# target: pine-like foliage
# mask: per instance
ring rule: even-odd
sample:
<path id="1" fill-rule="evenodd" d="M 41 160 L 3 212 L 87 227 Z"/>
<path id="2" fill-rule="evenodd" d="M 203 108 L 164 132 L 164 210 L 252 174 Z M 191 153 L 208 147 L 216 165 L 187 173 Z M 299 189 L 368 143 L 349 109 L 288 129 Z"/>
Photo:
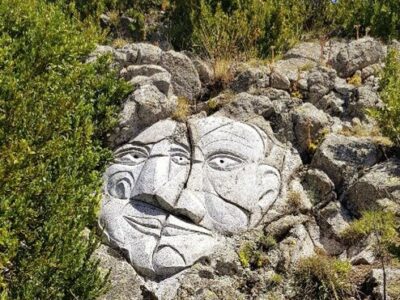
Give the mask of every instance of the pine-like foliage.
<path id="1" fill-rule="evenodd" d="M 400 146 L 400 52 L 394 49 L 391 49 L 388 54 L 380 83 L 381 90 L 380 95 L 385 105 L 383 108 L 372 110 L 371 113 L 377 120 L 383 133 L 391 139 L 396 145 Z"/>
<path id="2" fill-rule="evenodd" d="M 99 200 L 99 189 L 101 182 L 101 169 L 110 153 L 101 146 L 101 139 L 114 122 L 116 106 L 126 92 L 126 86 L 117 80 L 104 59 L 94 64 L 84 64 L 84 58 L 93 48 L 100 36 L 93 26 L 82 24 L 73 16 L 65 14 L 58 4 L 49 4 L 41 0 L 1 0 L 0 5 L 0 299 L 93 299 L 104 290 L 106 276 L 97 270 L 97 263 L 89 258 L 97 245 L 93 235 L 85 236 L 84 229 L 94 224 Z"/>

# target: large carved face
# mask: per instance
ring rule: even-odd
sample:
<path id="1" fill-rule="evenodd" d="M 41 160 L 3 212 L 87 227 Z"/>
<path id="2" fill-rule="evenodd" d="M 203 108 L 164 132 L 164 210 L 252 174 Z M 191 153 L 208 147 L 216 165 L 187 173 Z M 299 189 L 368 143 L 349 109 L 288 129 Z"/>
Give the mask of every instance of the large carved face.
<path id="1" fill-rule="evenodd" d="M 100 218 L 100 224 L 111 245 L 124 251 L 131 263 L 139 273 L 149 276 L 169 276 L 193 264 L 199 259 L 212 253 L 218 234 L 234 234 L 255 226 L 278 196 L 280 187 L 280 176 L 278 170 L 263 163 L 272 146 L 271 142 L 261 130 L 255 127 L 225 118 L 210 117 L 191 121 L 188 125 L 168 120 L 158 122 L 115 151 L 114 163 L 106 170 L 103 205 Z"/>

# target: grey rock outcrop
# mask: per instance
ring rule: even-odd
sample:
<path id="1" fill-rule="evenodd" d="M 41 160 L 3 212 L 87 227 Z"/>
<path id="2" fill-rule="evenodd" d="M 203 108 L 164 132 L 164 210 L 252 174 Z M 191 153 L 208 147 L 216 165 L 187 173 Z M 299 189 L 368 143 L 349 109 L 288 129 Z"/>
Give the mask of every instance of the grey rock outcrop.
<path id="1" fill-rule="evenodd" d="M 265 88 L 269 87 L 270 84 L 269 69 L 265 67 L 256 68 L 254 67 L 246 67 L 242 70 L 238 71 L 230 85 L 231 89 L 236 92 L 253 92 L 259 89 Z"/>
<path id="2" fill-rule="evenodd" d="M 373 91 L 370 87 L 366 86 L 361 87 L 357 88 L 354 99 L 349 103 L 348 112 L 352 117 L 358 117 L 364 119 L 368 109 L 375 108 L 379 108 L 383 106 L 382 101 L 376 91 Z"/>
<path id="3" fill-rule="evenodd" d="M 299 151 L 301 154 L 305 154 L 310 146 L 311 143 L 316 143 L 321 138 L 321 134 L 322 130 L 327 129 L 329 124 L 329 120 L 327 116 L 323 111 L 319 110 L 313 105 L 310 103 L 304 103 L 295 110 L 293 118 L 294 128 L 298 146 L 299 146 Z"/>
<path id="4" fill-rule="evenodd" d="M 358 215 L 365 210 L 378 209 L 378 208 L 391 210 L 395 212 L 400 212 L 400 159 L 393 158 L 374 166 L 368 171 L 349 188 L 346 199 L 346 204 L 353 214 Z"/>
<path id="5" fill-rule="evenodd" d="M 190 100 L 194 101 L 200 94 L 201 90 L 201 84 L 198 73 L 192 61 L 185 55 L 181 53 L 170 50 L 162 53 L 160 60 L 160 65 L 167 70 L 171 74 L 172 78 L 172 84 L 174 88 L 175 95 L 178 96 L 185 97 Z"/>
<path id="6" fill-rule="evenodd" d="M 329 93 L 335 86 L 335 80 L 337 76 L 335 70 L 330 69 L 325 67 L 318 67 L 312 70 L 308 76 L 308 81 L 307 81 L 309 88 L 309 101 L 312 103 L 317 103 L 321 98 Z"/>
<path id="7" fill-rule="evenodd" d="M 121 70 L 120 75 L 131 84 L 135 87 L 141 87 L 147 85 L 153 85 L 158 88 L 158 90 L 168 97 L 171 97 L 173 92 L 171 82 L 171 75 L 163 68 L 159 66 L 153 65 L 131 65 Z"/>
<path id="8" fill-rule="evenodd" d="M 368 138 L 349 137 L 335 134 L 329 134 L 326 138 L 316 152 L 312 160 L 311 165 L 312 167 L 320 169 L 326 173 L 331 179 L 335 183 L 336 189 L 341 190 L 350 183 L 354 182 L 355 177 L 359 171 L 372 166 L 378 162 L 381 156 L 381 153 L 377 146 Z"/>
<path id="9" fill-rule="evenodd" d="M 133 92 L 124 102 L 122 111 L 120 112 L 119 119 L 119 124 L 115 131 L 110 135 L 109 140 L 111 144 L 115 146 L 128 141 L 135 135 L 145 128 L 153 124 L 161 119 L 167 118 L 172 114 L 176 107 L 176 97 L 171 97 L 169 98 L 159 90 L 155 85 L 145 84 Z"/>
<path id="10" fill-rule="evenodd" d="M 351 42 L 341 49 L 339 51 L 337 55 L 333 60 L 333 66 L 338 72 L 341 77 L 348 77 L 354 74 L 358 70 L 360 70 L 368 66 L 378 63 L 385 55 L 384 48 L 380 42 L 371 38 L 363 38 Z"/>

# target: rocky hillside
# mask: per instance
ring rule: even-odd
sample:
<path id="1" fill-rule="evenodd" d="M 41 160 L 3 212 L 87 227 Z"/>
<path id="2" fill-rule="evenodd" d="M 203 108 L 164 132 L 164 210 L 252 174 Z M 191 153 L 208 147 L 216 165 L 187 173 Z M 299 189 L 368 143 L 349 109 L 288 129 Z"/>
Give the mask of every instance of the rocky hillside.
<path id="1" fill-rule="evenodd" d="M 129 44 L 119 49 L 100 45 L 88 60 L 93 62 L 100 54 L 111 53 L 114 58 L 113 67 L 118 69 L 119 75 L 133 86 L 134 90 L 124 102 L 120 115 L 118 127 L 108 138 L 112 148 L 116 149 L 147 128 L 161 120 L 172 119 L 183 123 L 208 116 L 223 117 L 246 123 L 250 122 L 271 131 L 279 144 L 290 154 L 284 163 L 286 170 L 281 171 L 282 189 L 280 196 L 255 227 L 241 234 L 221 236 L 224 240 L 223 246 L 176 275 L 161 279 L 150 279 L 137 273 L 119 250 L 103 244 L 97 253 L 103 268 L 111 268 L 111 290 L 101 299 L 344 299 L 381 299 L 383 290 L 382 253 L 377 250 L 377 233 L 356 234 L 354 222 L 367 211 L 376 210 L 398 214 L 400 199 L 400 161 L 390 141 L 381 135 L 375 120 L 370 117 L 368 109 L 383 106 L 379 93 L 379 75 L 389 48 L 398 44 L 385 45 L 374 39 L 368 37 L 351 41 L 330 40 L 323 48 L 318 42 L 304 42 L 287 52 L 282 59 L 267 63 L 261 62 L 233 65 L 223 75 L 215 73 L 211 63 L 203 60 L 190 53 L 167 51 L 146 43 Z M 400 270 L 385 262 L 386 289 L 393 298 L 399 297 Z M 313 294 L 315 289 L 320 290 L 319 296 Z M 244 189 L 243 194 L 250 193 Z"/>

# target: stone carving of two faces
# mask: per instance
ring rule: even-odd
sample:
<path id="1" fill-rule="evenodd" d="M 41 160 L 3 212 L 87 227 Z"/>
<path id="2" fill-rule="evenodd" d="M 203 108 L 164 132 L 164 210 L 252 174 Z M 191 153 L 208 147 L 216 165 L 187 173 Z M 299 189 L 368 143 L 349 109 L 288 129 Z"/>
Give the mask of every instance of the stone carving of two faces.
<path id="1" fill-rule="evenodd" d="M 104 193 L 100 224 L 111 246 L 122 250 L 137 272 L 145 276 L 164 278 L 176 273 L 192 265 L 201 258 L 212 254 L 219 235 L 229 235 L 239 233 L 257 225 L 278 196 L 281 182 L 278 170 L 264 163 L 265 158 L 271 153 L 272 142 L 263 131 L 256 127 L 221 117 L 209 117 L 201 119 L 193 119 L 186 124 L 168 120 L 161 121 L 148 128 L 126 144 L 117 149 L 114 154 L 114 163 L 106 170 Z"/>

